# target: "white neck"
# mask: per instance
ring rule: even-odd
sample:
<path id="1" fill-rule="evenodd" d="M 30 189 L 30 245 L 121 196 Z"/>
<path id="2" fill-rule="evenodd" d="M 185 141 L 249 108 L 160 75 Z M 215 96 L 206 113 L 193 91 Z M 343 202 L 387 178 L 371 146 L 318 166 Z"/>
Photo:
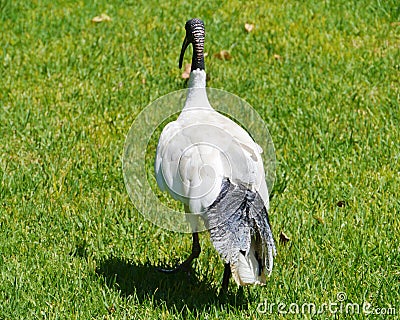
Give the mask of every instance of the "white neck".
<path id="1" fill-rule="evenodd" d="M 198 70 L 193 70 L 190 74 L 188 91 L 184 107 L 184 110 L 195 108 L 204 108 L 208 109 L 212 108 L 208 100 L 206 90 L 206 74 L 204 70 L 196 69 Z"/>

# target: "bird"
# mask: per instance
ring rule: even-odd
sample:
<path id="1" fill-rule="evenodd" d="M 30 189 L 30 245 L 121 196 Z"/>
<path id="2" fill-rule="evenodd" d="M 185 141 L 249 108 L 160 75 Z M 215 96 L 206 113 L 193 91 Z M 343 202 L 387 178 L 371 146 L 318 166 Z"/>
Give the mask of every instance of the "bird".
<path id="1" fill-rule="evenodd" d="M 202 20 L 195 18 L 187 21 L 185 25 L 186 32 L 179 58 L 179 67 L 181 69 L 187 47 L 191 44 L 193 48 L 191 68 L 186 98 L 181 112 L 176 120 L 168 123 L 161 132 L 156 151 L 154 167 L 156 180 L 160 190 L 168 192 L 173 198 L 182 202 L 187 213 L 192 233 L 192 251 L 187 259 L 172 269 L 159 269 L 164 272 L 171 273 L 189 270 L 194 259 L 198 258 L 201 252 L 199 237 L 201 220 L 209 231 L 212 243 L 224 262 L 224 270 L 222 282 L 222 290 L 227 291 L 231 274 L 238 286 L 252 285 L 264 285 L 272 270 L 276 249 L 268 214 L 269 208 L 269 194 L 261 155 L 263 150 L 243 128 L 227 117 L 218 112 L 211 106 L 207 96 L 204 54 L 205 26 Z"/>

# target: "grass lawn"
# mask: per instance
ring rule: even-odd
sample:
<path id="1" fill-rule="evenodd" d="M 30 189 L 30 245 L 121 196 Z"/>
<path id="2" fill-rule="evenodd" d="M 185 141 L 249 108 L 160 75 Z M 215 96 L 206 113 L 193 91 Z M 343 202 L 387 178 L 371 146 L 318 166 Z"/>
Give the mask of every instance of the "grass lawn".
<path id="1" fill-rule="evenodd" d="M 311 318 L 311 314 L 301 310 L 303 303 L 314 304 L 322 313 L 312 318 L 361 318 L 363 303 L 367 312 L 400 314 L 400 256 L 399 241 L 400 219 L 400 7 L 397 0 L 293 1 L 200 1 L 184 4 L 154 1 L 22 1 L 0 0 L 0 319 L 154 319 Z M 191 236 L 161 229 L 145 219 L 133 206 L 125 188 L 121 162 L 125 138 L 135 117 L 153 100 L 187 85 L 177 66 L 186 19 L 200 16 L 206 23 L 206 70 L 209 75 L 208 86 L 225 90 L 240 96 L 256 109 L 267 124 L 276 147 L 277 179 L 271 202 L 270 218 L 276 241 L 282 231 L 291 239 L 285 244 L 278 242 L 275 267 L 266 287 L 237 288 L 231 279 L 229 295 L 218 295 L 224 266 L 205 233 L 200 235 L 203 250 L 191 275 L 161 275 L 154 266 L 171 266 L 190 253 Z M 223 61 L 214 56 L 222 50 L 228 50 L 233 59 Z M 90 20 L 104 12 L 112 20 L 95 23 Z M 345 310 L 346 304 L 360 305 L 360 314 Z M 244 30 L 245 23 L 255 24 L 251 33 Z M 327 310 L 323 304 L 338 303 Z"/>

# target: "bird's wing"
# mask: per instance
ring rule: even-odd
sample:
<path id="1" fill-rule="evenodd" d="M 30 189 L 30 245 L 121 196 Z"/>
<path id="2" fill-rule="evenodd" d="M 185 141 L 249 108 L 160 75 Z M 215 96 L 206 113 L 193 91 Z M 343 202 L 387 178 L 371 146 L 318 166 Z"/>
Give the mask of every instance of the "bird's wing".
<path id="1" fill-rule="evenodd" d="M 187 123 L 182 123 L 182 121 L 175 121 L 167 125 L 160 136 L 159 143 L 157 148 L 155 166 L 156 180 L 161 190 L 166 190 L 176 199 L 189 206 L 191 212 L 200 212 L 214 201 L 218 194 L 224 173 L 223 162 L 221 158 L 220 150 L 213 147 L 206 141 L 211 137 L 203 130 L 199 130 L 199 126 L 193 126 Z"/>
<path id="2" fill-rule="evenodd" d="M 168 146 L 168 142 L 171 136 L 175 135 L 178 130 L 179 132 L 179 126 L 178 122 L 174 121 L 167 124 L 164 128 L 159 138 L 156 152 L 155 165 L 155 175 L 157 183 L 161 191 L 167 191 L 166 179 L 165 174 L 162 169 L 162 165 L 163 159 L 166 155 L 165 154 L 166 149 Z"/>
<path id="3" fill-rule="evenodd" d="M 244 184 L 254 191 L 257 191 L 263 199 L 267 209 L 269 208 L 269 195 L 265 177 L 264 167 L 261 155 L 263 151 L 261 147 L 254 141 L 247 131 L 230 119 L 216 112 L 217 116 L 213 117 L 220 127 L 232 137 L 232 143 L 226 146 L 225 151 L 227 155 L 230 155 L 235 169 L 229 177 L 231 181 L 237 184 Z"/>

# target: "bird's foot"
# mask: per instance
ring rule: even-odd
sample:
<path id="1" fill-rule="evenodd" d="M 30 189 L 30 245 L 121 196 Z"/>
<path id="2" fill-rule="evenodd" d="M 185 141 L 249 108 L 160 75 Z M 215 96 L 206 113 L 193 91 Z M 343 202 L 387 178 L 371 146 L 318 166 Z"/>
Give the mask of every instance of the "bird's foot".
<path id="1" fill-rule="evenodd" d="M 174 274 L 180 272 L 187 272 L 189 275 L 192 269 L 192 263 L 193 259 L 189 258 L 182 263 L 176 266 L 175 268 L 171 269 L 157 268 L 158 271 L 161 272 L 168 274 Z"/>
<path id="2" fill-rule="evenodd" d="M 192 268 L 192 261 L 199 256 L 201 250 L 197 233 L 193 233 L 192 236 L 193 237 L 192 252 L 188 258 L 183 262 L 172 269 L 157 268 L 158 271 L 169 274 L 174 274 L 182 271 L 187 273 L 189 275 L 191 274 Z"/>

